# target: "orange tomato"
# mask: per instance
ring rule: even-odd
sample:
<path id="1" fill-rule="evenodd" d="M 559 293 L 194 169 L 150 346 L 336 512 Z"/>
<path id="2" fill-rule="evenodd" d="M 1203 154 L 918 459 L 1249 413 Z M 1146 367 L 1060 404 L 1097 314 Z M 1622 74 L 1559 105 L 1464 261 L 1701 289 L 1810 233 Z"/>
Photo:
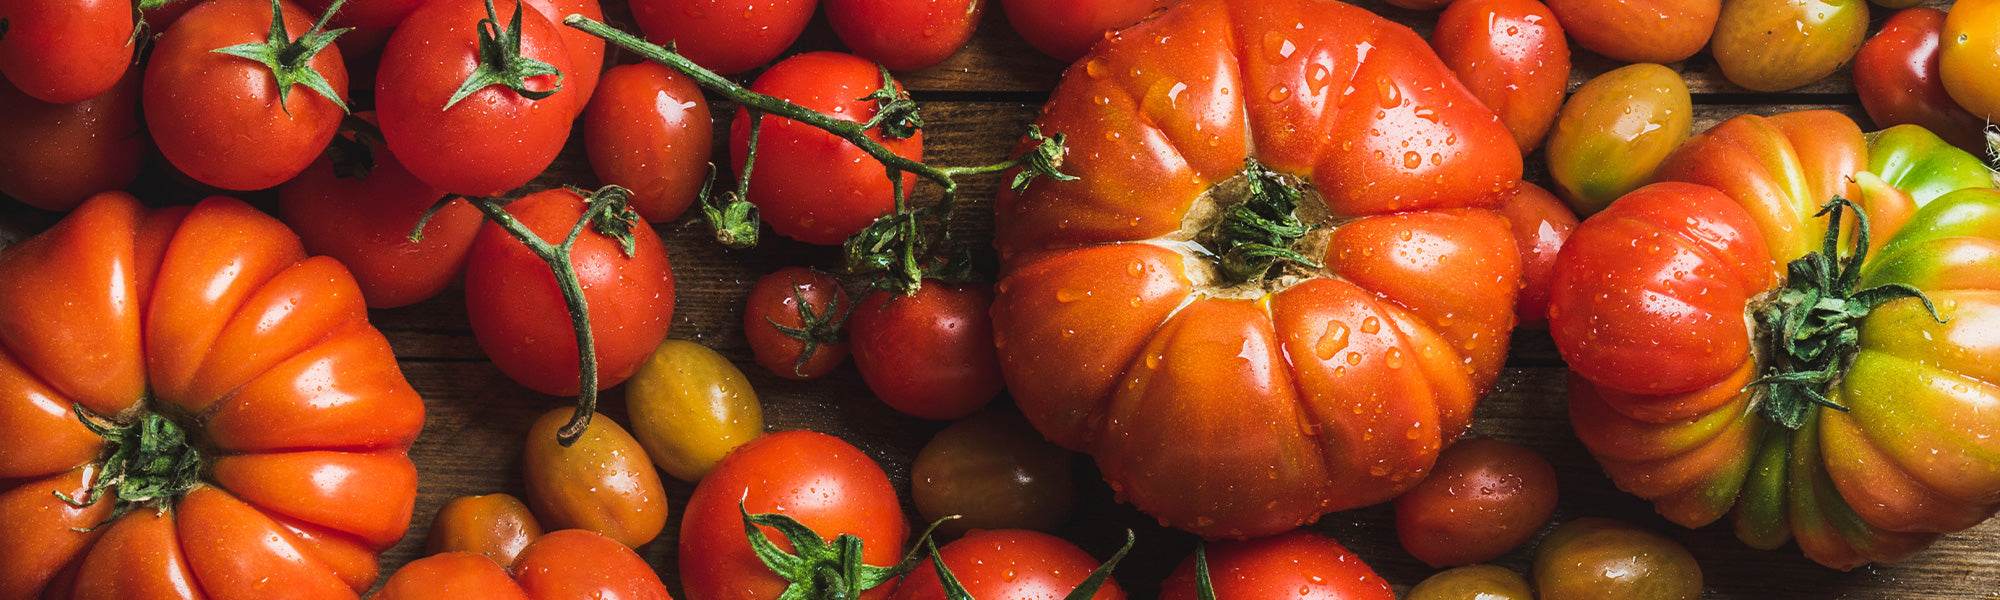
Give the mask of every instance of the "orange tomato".
<path id="1" fill-rule="evenodd" d="M 1621 62 L 1640 63 L 1671 63 L 1690 58 L 1707 44 L 1716 27 L 1721 10 L 1722 0 L 1549 0 L 1547 4 L 1579 46 Z"/>
<path id="2" fill-rule="evenodd" d="M 1753 91 L 1783 91 L 1819 81 L 1845 65 L 1858 52 L 1868 30 L 1869 12 L 1867 0 L 1733 0 L 1725 4 L 1711 40 L 1711 52 L 1728 81 Z"/>
<path id="3" fill-rule="evenodd" d="M 2000 75 L 2000 43 L 2000 0 L 1961 0 L 1953 5 L 1945 20 L 1941 38 L 1944 44 L 1940 54 L 1940 70 L 1945 87 L 1956 101 L 1975 115 L 1990 121 L 2000 121 Z"/>
<path id="4" fill-rule="evenodd" d="M 525 504 L 510 494 L 495 494 L 457 497 L 445 504 L 434 517 L 425 550 L 432 554 L 451 552 L 468 552 L 484 556 L 503 566 L 511 566 L 523 550 L 543 534 L 543 528 Z"/>
<path id="5" fill-rule="evenodd" d="M 607 415 L 597 417 L 574 443 L 565 447 L 557 441 L 557 431 L 571 418 L 574 408 L 564 407 L 547 412 L 529 428 L 522 459 L 528 499 L 537 516 L 553 527 L 583 529 L 599 533 L 635 549 L 653 540 L 664 528 L 668 515 L 667 498 L 657 471 L 639 442 Z"/>
<path id="6" fill-rule="evenodd" d="M 413 561 L 391 576 L 371 600 L 566 600 L 575 599 L 672 600 L 660 578 L 641 557 L 612 539 L 585 530 L 563 530 L 544 535 L 521 552 L 518 562 L 506 569 L 487 557 L 471 552 L 448 552 Z"/>

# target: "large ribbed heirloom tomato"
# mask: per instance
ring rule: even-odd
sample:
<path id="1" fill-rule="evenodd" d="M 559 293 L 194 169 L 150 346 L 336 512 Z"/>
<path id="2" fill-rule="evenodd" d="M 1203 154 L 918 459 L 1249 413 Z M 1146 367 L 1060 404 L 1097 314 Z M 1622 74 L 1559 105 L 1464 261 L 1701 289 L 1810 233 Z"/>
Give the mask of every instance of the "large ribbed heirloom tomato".
<path id="1" fill-rule="evenodd" d="M 1457 437 L 1504 361 L 1520 267 L 1507 224 L 1493 209 L 1518 185 L 1522 160 L 1509 131 L 1464 88 L 1417 34 L 1359 8 L 1328 0 L 1193 0 L 1108 38 L 1068 72 L 1037 121 L 1042 133 L 1067 136 L 1066 180 L 1044 179 L 999 198 L 997 240 L 1005 270 L 993 311 L 1006 380 L 1024 412 L 1052 442 L 1093 454 L 1109 484 L 1131 503 L 1168 524 L 1210 537 L 1254 537 L 1290 529 L 1326 513 L 1385 501 L 1422 478 L 1442 447 Z"/>
<path id="2" fill-rule="evenodd" d="M 1621 488 L 1651 501 L 1666 518 L 1688 527 L 1704 526 L 1733 511 L 1737 536 L 1754 547 L 1775 548 L 1794 538 L 1810 559 L 1837 569 L 1900 560 L 1942 534 L 1976 526 L 2000 507 L 2000 296 L 2000 194 L 1980 161 L 1916 126 L 1895 127 L 1866 138 L 1852 121 L 1836 112 L 1734 117 L 1684 145 L 1660 170 L 1661 182 L 1630 193 L 1578 227 L 1558 258 L 1550 308 L 1550 331 L 1573 372 L 1569 411 L 1577 435 Z"/>
<path id="3" fill-rule="evenodd" d="M 49 231 L 0 251 L 0 441 L 0 598 L 171 599 L 355 598 L 376 581 L 376 555 L 403 537 L 415 499 L 417 472 L 405 452 L 422 427 L 424 405 L 402 376 L 384 337 L 369 323 L 362 294 L 347 270 L 332 258 L 306 256 L 297 237 L 280 222 L 236 200 L 217 198 L 193 206 L 150 210 L 115 191 L 92 198 Z"/>

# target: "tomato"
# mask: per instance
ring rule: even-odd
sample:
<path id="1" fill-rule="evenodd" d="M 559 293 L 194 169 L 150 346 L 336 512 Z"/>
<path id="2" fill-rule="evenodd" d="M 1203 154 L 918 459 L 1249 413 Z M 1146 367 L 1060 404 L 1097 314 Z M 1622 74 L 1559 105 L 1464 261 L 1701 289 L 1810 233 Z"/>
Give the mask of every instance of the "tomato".
<path id="1" fill-rule="evenodd" d="M 386 340 L 369 323 L 359 290 L 336 260 L 308 256 L 284 225 L 240 201 L 214 197 L 194 206 L 147 211 L 128 195 L 113 192 L 88 200 L 52 229 L 0 252 L 0 348 L 0 440 L 0 478 L 12 486 L 0 492 L 0 597 L 149 598 L 204 597 L 225 600 L 266 597 L 271 585 L 315 598 L 353 598 L 376 581 L 375 555 L 403 537 L 416 499 L 417 471 L 405 453 L 423 426 L 424 403 L 404 379 Z M 51 580 L 67 564 L 76 576 Z"/>
<path id="2" fill-rule="evenodd" d="M 668 500 L 658 474 L 637 440 L 608 416 L 595 417 L 579 439 L 567 447 L 557 442 L 557 431 L 570 419 L 574 409 L 566 407 L 547 412 L 528 430 L 522 458 L 528 501 L 540 519 L 556 529 L 584 529 L 599 533 L 635 549 L 653 540 L 663 530 L 668 517 Z"/>
<path id="3" fill-rule="evenodd" d="M 1132 25 L 1170 5 L 1177 0 L 1000 0 L 1011 27 L 1034 48 L 1065 63 L 1075 62 L 1110 32 Z"/>
<path id="4" fill-rule="evenodd" d="M 728 452 L 763 434 L 764 420 L 758 397 L 743 373 L 722 356 L 700 344 L 679 340 L 666 340 L 628 381 L 625 393 L 634 433 L 656 466 L 682 481 L 696 481 L 708 473 Z"/>
<path id="5" fill-rule="evenodd" d="M 0 19 L 8 24 L 5 36 L 0 36 L 0 72 L 19 91 L 42 102 L 60 104 L 79 102 L 105 94 L 122 80 L 134 59 L 134 3 L 124 0 L 9 0 L 0 3 Z"/>
<path id="6" fill-rule="evenodd" d="M 1860 48 L 1868 29 L 1869 13 L 1867 0 L 1737 0 L 1725 3 L 1711 41 L 1711 53 L 1729 81 L 1750 90 L 1772 92 L 1792 89 L 1821 80 L 1846 64 Z"/>
<path id="7" fill-rule="evenodd" d="M 1953 4 L 1943 26 L 1942 35 L 1945 44 L 1940 52 L 1940 72 L 1944 85 L 1954 99 L 1973 114 L 1990 122 L 2000 120 L 2000 80 L 1993 76 L 2000 68 L 2000 0 L 1964 0 Z"/>
<path id="8" fill-rule="evenodd" d="M 1459 442 L 1443 452 L 1430 476 L 1395 501 L 1398 538 L 1406 552 L 1434 567 L 1467 565 L 1496 559 L 1529 540 L 1552 515 L 1556 504 L 1557 483 L 1554 470 L 1540 455 L 1525 447 L 1490 439 L 1473 439 Z"/>
<path id="9" fill-rule="evenodd" d="M 705 600 L 765 600 L 776 597 L 792 583 L 773 572 L 754 554 L 745 535 L 743 514 L 779 513 L 796 520 L 828 540 L 839 535 L 854 535 L 862 541 L 862 564 L 879 567 L 895 565 L 909 531 L 895 491 L 882 469 L 862 451 L 832 436 L 806 431 L 790 431 L 765 435 L 734 450 L 698 484 L 688 502 L 681 522 L 679 564 L 685 594 Z M 759 528 L 782 551 L 797 552 L 790 542 L 769 526 Z M 862 593 L 861 598 L 887 599 L 890 588 L 884 585 Z"/>
<path id="10" fill-rule="evenodd" d="M 1550 283 L 1560 249 L 1577 226 L 1578 218 L 1557 197 L 1535 184 L 1523 181 L 1513 197 L 1501 205 L 1501 213 L 1510 223 L 1521 256 L 1522 272 L 1522 288 L 1516 302 L 1517 322 L 1523 325 L 1540 325 L 1546 323 Z"/>
<path id="11" fill-rule="evenodd" d="M 478 343 L 503 373 L 528 388 L 549 395 L 574 396 L 579 390 L 579 360 L 574 329 L 567 306 L 548 265 L 500 227 L 488 221 L 474 239 L 466 268 L 465 283 L 468 317 Z M 580 235 L 570 254 L 588 305 L 601 389 L 613 387 L 629 378 L 666 337 L 674 307 L 674 278 L 665 248 L 650 226 L 632 227 L 633 254 L 626 257 L 618 241 L 592 228 Z M 547 243 L 560 243 L 587 209 L 585 199 L 567 188 L 534 193 L 508 205 L 505 209 Z"/>
<path id="12" fill-rule="evenodd" d="M 1707 44 L 1716 27 L 1722 4 L 1721 0 L 1550 0 L 1548 6 L 1571 37 L 1582 47 L 1618 61 L 1634 63 L 1674 63 L 1691 57 Z"/>
<path id="13" fill-rule="evenodd" d="M 1029 420 L 1057 445 L 1090 453 L 1120 496 L 1163 522 L 1208 537 L 1251 537 L 1289 530 L 1333 511 L 1380 503 L 1417 482 L 1443 446 L 1463 431 L 1477 397 L 1497 376 L 1512 328 L 1520 259 L 1506 221 L 1494 212 L 1520 178 L 1520 151 L 1507 130 L 1408 29 L 1349 5 L 1308 0 L 1249 2 L 1191 0 L 1102 43 L 1060 83 L 1037 122 L 1042 133 L 1068 136 L 1067 181 L 1039 180 L 1022 192 L 1003 190 L 996 200 L 996 236 L 1003 272 L 992 314 L 1006 385 Z M 1257 261 L 1225 246 L 1255 241 L 1224 233 L 1246 230 L 1268 235 L 1322 268 Z M 1289 191 L 1306 181 L 1324 210 L 1299 211 Z M 1291 219 L 1308 235 L 1291 238 L 1258 226 Z M 1364 40 L 1371 50 L 1363 63 L 1348 60 Z M 1335 103 L 1371 110 L 1327 110 Z"/>
<path id="14" fill-rule="evenodd" d="M 372 600 L 452 600 L 470 598 L 499 600 L 520 599 L 555 600 L 586 599 L 645 600 L 672 600 L 664 584 L 643 558 L 609 538 L 584 530 L 562 530 L 539 537 L 522 552 L 518 562 L 508 569 L 481 555 L 469 552 L 447 552 L 412 561 L 388 579 Z"/>
<path id="15" fill-rule="evenodd" d="M 1003 599 L 1008 598 L 1068 598 L 1099 566 L 1099 561 L 1072 543 L 1048 534 L 1023 530 L 991 530 L 973 532 L 940 548 L 936 557 L 973 598 Z M 892 600 L 943 600 L 947 598 L 935 563 L 927 561 L 918 565 L 897 584 Z M 1089 598 L 1099 600 L 1118 600 L 1127 597 L 1114 581 L 1108 580 Z"/>
<path id="16" fill-rule="evenodd" d="M 1692 600 L 1702 597 L 1703 581 L 1699 565 L 1683 546 L 1665 537 L 1621 522 L 1599 518 L 1581 518 L 1559 527 L 1542 541 L 1534 562 L 1535 584 L 1543 600 Z"/>
<path id="17" fill-rule="evenodd" d="M 772 373 L 789 379 L 810 380 L 825 376 L 842 363 L 849 355 L 849 345 L 842 335 L 842 329 L 851 311 L 851 304 L 839 281 L 830 275 L 802 267 L 785 267 L 759 278 L 752 286 L 745 303 L 743 330 L 757 362 Z"/>
<path id="18" fill-rule="evenodd" d="M 1215 598 L 1295 598 L 1303 600 L 1393 600 L 1394 596 L 1387 582 L 1356 555 L 1331 538 L 1300 530 L 1266 538 L 1209 545 L 1205 551 Z M 1193 600 L 1198 599 L 1195 557 L 1190 556 L 1162 584 L 1161 600 Z"/>
<path id="19" fill-rule="evenodd" d="M 933 437 L 917 455 L 911 467 L 912 501 L 924 521 L 931 522 L 954 515 L 960 518 L 943 522 L 937 530 L 948 537 L 979 529 L 1028 529 L 1049 531 L 1067 522 L 1074 504 L 1072 454 L 1045 441 L 1016 410 L 993 407 L 948 426 Z"/>
<path id="20" fill-rule="evenodd" d="M 9 133 L 0 139 L 0 193 L 44 210 L 66 211 L 99 192 L 121 189 L 135 180 L 149 146 L 138 113 L 139 81 L 136 73 L 98 96 L 71 104 L 48 104 L 28 96 L 10 85 L 0 81 L 0 129 Z"/>
<path id="21" fill-rule="evenodd" d="M 445 192 L 473 196 L 494 196 L 526 184 L 548 167 L 568 139 L 571 122 L 583 105 L 572 75 L 543 75 L 485 86 L 453 102 L 455 94 L 476 70 L 500 68 L 482 59 L 480 22 L 489 16 L 485 4 L 476 0 L 438 0 L 424 3 L 398 26 L 388 42 L 376 78 L 375 100 L 382 131 L 390 147 L 414 176 Z M 521 59 L 539 61 L 561 74 L 574 72 L 561 31 L 537 10 L 520 10 L 519 0 L 498 0 L 492 3 L 500 28 L 516 22 L 512 15 L 520 12 Z"/>
<path id="22" fill-rule="evenodd" d="M 850 141 L 791 119 L 766 117 L 760 133 L 759 150 L 747 199 L 756 205 L 765 221 L 780 235 L 811 244 L 836 245 L 894 209 L 892 184 L 881 165 Z M 750 87 L 753 91 L 778 97 L 841 120 L 866 123 L 877 112 L 877 101 L 862 98 L 883 87 L 882 73 L 874 63 L 851 55 L 832 52 L 813 52 L 792 56 L 763 72 Z M 750 129 L 749 116 L 740 110 L 730 126 L 731 161 L 740 177 L 745 166 Z M 878 127 L 867 134 L 900 156 L 920 161 L 923 151 L 923 132 L 904 139 L 890 139 Z M 915 188 L 915 174 L 903 174 L 905 190 Z"/>
<path id="23" fill-rule="evenodd" d="M 1899 12 L 1886 21 L 1880 32 L 1863 44 L 1854 61 L 1854 85 L 1864 107 L 1875 124 L 1884 127 L 1905 124 L 1921 125 L 1968 152 L 1983 154 L 1987 145 L 1982 133 L 1986 122 L 1961 108 L 1947 92 L 1939 73 L 1940 36 L 1946 14 L 1933 8 L 1914 8 Z"/>
<path id="24" fill-rule="evenodd" d="M 1500 116 L 1525 154 L 1537 148 L 1553 123 L 1567 88 L 1570 69 L 1570 53 L 1562 28 L 1545 5 L 1535 0 L 1467 0 L 1454 3 L 1440 15 L 1432 39 L 1439 55 L 1481 102 Z"/>
<path id="25" fill-rule="evenodd" d="M 1681 76 L 1665 66 L 1638 63 L 1607 72 L 1585 83 L 1569 99 L 1557 121 L 1546 151 L 1551 176 L 1564 199 L 1581 215 L 1593 214 L 1615 199 L 1650 181 L 1661 163 L 1689 137 L 1692 127 L 1692 99 Z"/>
<path id="26" fill-rule="evenodd" d="M 1436 10 L 1446 8 L 1448 5 L 1456 3 L 1451 0 L 1384 0 L 1389 4 L 1401 8 L 1412 10 Z"/>
<path id="27" fill-rule="evenodd" d="M 564 86 L 572 89 L 572 101 L 577 112 L 584 110 L 598 88 L 605 61 L 605 40 L 565 24 L 564 20 L 568 15 L 576 14 L 602 22 L 605 17 L 599 0 L 527 0 L 527 5 L 543 16 L 557 31 L 568 53 L 570 70 L 564 71 Z"/>
<path id="28" fill-rule="evenodd" d="M 599 89 L 584 113 L 584 144 L 592 169 L 601 181 L 631 189 L 633 207 L 651 223 L 674 221 L 692 205 L 709 175 L 713 125 L 707 103 L 700 89 L 691 80 L 659 64 L 649 62 L 615 67 L 606 72 Z"/>
<path id="29" fill-rule="evenodd" d="M 1488 565 L 1472 565 L 1449 569 L 1430 576 L 1411 589 L 1405 600 L 1533 600 L 1534 596 L 1525 578 L 1509 569 Z"/>
<path id="30" fill-rule="evenodd" d="M 702 66 L 725 75 L 736 75 L 768 64 L 788 49 L 804 30 L 817 4 L 815 0 L 634 0 L 630 4 L 634 19 L 647 38 L 662 45 L 672 44 L 678 52 Z"/>
<path id="31" fill-rule="evenodd" d="M 502 566 L 511 566 L 527 546 L 543 535 L 543 528 L 527 506 L 514 496 L 502 493 L 475 496 L 460 496 L 446 503 L 433 519 L 426 546 L 427 553 L 465 552 L 482 556 Z"/>
<path id="32" fill-rule="evenodd" d="M 358 88 L 362 82 L 370 82 L 380 60 L 381 51 L 393 29 L 421 4 L 423 0 L 346 0 L 332 17 L 329 27 L 352 28 L 336 40 L 350 69 L 351 80 Z M 332 4 L 331 0 L 299 0 L 299 5 L 315 15 L 325 13 Z M 150 10 L 147 14 L 147 22 L 157 28 L 163 25 Z M 171 2 L 165 8 L 180 7 L 183 11 L 194 2 Z"/>
<path id="33" fill-rule="evenodd" d="M 872 392 L 885 403 L 905 414 L 931 420 L 955 420 L 974 413 L 1000 394 L 1004 387 L 994 346 L 993 327 L 989 312 L 994 297 L 987 285 L 953 284 L 932 280 L 908 297 L 885 291 L 877 291 L 864 298 L 849 319 L 855 365 Z"/>
<path id="34" fill-rule="evenodd" d="M 1856 124 L 1836 112 L 1812 111 L 1767 117 L 1739 116 L 1683 145 L 1659 172 L 1665 182 L 1639 189 L 1579 226 L 1558 258 L 1550 309 L 1550 331 L 1573 374 L 1569 407 L 1575 432 L 1619 487 L 1651 501 L 1671 521 L 1694 528 L 1734 513 L 1737 536 L 1754 547 L 1775 548 L 1794 538 L 1809 558 L 1837 569 L 1900 560 L 1943 533 L 1972 527 L 1993 513 L 2000 489 L 2000 464 L 1963 441 L 2000 436 L 2000 417 L 1973 409 L 2000 400 L 2000 390 L 1985 383 L 1997 357 L 1992 345 L 1962 336 L 2000 326 L 1986 262 L 2000 243 L 1983 225 L 2000 212 L 2000 196 L 1989 179 L 1972 178 L 1971 157 L 1916 127 L 1877 137 L 1871 149 Z M 1830 243 L 1820 207 L 1836 196 L 1850 199 L 1869 220 L 1871 237 L 1863 246 L 1848 222 Z M 1866 291 L 1893 283 L 1926 295 L 1947 322 L 1940 323 L 1914 298 Z M 1842 311 L 1843 317 L 1820 328 L 1796 320 L 1802 310 Z M 1819 267 L 1853 273 L 1852 279 L 1813 276 Z M 1809 394 L 1818 394 L 1841 409 L 1820 406 Z M 1780 375 L 1788 379 L 1752 384 L 1754 378 Z M 1982 189 L 1938 193 L 1959 184 Z M 1809 354 L 1799 348 L 1819 344 L 1825 353 Z"/>
<path id="35" fill-rule="evenodd" d="M 977 0 L 827 0 L 825 6 L 828 21 L 842 42 L 855 54 L 897 71 L 914 71 L 935 65 L 952 56 L 968 41 L 980 21 L 982 2 Z"/>

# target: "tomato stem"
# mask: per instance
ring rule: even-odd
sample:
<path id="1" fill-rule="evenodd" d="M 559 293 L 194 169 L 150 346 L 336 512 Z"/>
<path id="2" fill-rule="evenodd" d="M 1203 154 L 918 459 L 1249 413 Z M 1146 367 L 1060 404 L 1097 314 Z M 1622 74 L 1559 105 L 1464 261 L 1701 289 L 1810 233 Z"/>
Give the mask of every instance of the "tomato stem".
<path id="1" fill-rule="evenodd" d="M 737 189 L 732 193 L 723 194 L 719 203 L 712 201 L 710 192 L 714 181 L 714 167 L 712 163 L 709 175 L 700 192 L 699 202 L 704 219 L 709 223 L 717 242 L 729 248 L 738 249 L 753 247 L 759 242 L 760 222 L 758 208 L 747 200 L 749 183 L 757 158 L 764 113 L 755 110 L 747 112 L 750 125 L 748 144 L 741 175 L 737 179 Z"/>
<path id="2" fill-rule="evenodd" d="M 1214 253 L 1223 278 L 1231 283 L 1261 281 L 1274 268 L 1286 263 L 1309 268 L 1319 268 L 1317 262 L 1292 248 L 1312 230 L 1296 214 L 1300 192 L 1273 172 L 1253 160 L 1246 164 L 1245 176 L 1248 186 L 1248 199 L 1226 209 L 1221 220 L 1204 234 L 1203 244 Z"/>
<path id="3" fill-rule="evenodd" d="M 107 451 L 99 462 L 101 468 L 81 499 L 59 491 L 53 493 L 59 500 L 73 507 L 81 508 L 96 504 L 107 490 L 111 491 L 116 503 L 113 510 L 104 522 L 109 522 L 137 508 L 148 507 L 163 511 L 199 484 L 204 461 L 179 424 L 157 413 L 144 413 L 134 424 L 122 425 L 92 412 L 79 404 L 73 404 L 71 409 L 85 427 L 105 440 Z"/>
<path id="4" fill-rule="evenodd" d="M 1216 600 L 1216 595 L 1214 591 L 1210 566 L 1205 551 L 1205 543 L 1198 542 L 1195 552 L 1195 562 L 1194 567 L 1196 582 L 1197 600 Z"/>
<path id="5" fill-rule="evenodd" d="M 959 517 L 949 516 L 932 523 L 922 534 L 918 543 L 896 565 L 885 567 L 863 564 L 863 540 L 851 534 L 842 534 L 830 542 L 805 525 L 786 515 L 775 513 L 751 514 L 740 500 L 739 507 L 747 540 L 757 558 L 770 570 L 791 583 L 779 597 L 787 599 L 831 600 L 858 600 L 863 592 L 899 578 L 917 565 L 921 556 L 917 550 L 931 540 L 936 529 L 943 523 Z M 770 527 L 786 538 L 793 548 L 793 553 L 788 553 L 776 546 L 763 532 L 762 527 Z"/>
<path id="6" fill-rule="evenodd" d="M 564 75 L 552 64 L 525 56 L 522 52 L 522 21 L 524 0 L 517 0 L 510 22 L 502 28 L 492 0 L 483 0 L 487 17 L 477 22 L 478 34 L 477 49 L 480 62 L 442 108 L 448 110 L 460 101 L 478 91 L 494 85 L 506 87 L 521 96 L 533 100 L 546 98 L 560 91 Z M 553 75 L 555 82 L 548 89 L 538 90 L 530 88 L 528 79 Z"/>
<path id="7" fill-rule="evenodd" d="M 351 28 L 325 30 L 329 20 L 342 6 L 345 0 L 335 0 L 308 31 L 295 40 L 287 34 L 280 0 L 271 0 L 272 20 L 267 39 L 216 49 L 211 52 L 248 59 L 264 64 L 274 77 L 280 108 L 289 114 L 288 96 L 293 86 L 302 85 L 332 103 L 344 113 L 349 111 L 349 107 L 325 77 L 310 65 L 311 60 Z"/>

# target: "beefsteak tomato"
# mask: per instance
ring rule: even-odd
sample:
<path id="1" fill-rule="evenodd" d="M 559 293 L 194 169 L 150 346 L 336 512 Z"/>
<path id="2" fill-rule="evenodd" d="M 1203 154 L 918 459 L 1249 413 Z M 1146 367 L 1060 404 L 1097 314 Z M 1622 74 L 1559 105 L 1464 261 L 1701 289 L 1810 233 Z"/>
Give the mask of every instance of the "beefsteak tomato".
<path id="1" fill-rule="evenodd" d="M 460 600 L 471 598 L 486 600 L 672 600 L 664 584 L 644 559 L 612 539 L 585 530 L 564 530 L 543 535 L 527 546 L 509 569 L 482 555 L 463 551 L 447 552 L 413 561 L 392 575 L 372 600 Z"/>

